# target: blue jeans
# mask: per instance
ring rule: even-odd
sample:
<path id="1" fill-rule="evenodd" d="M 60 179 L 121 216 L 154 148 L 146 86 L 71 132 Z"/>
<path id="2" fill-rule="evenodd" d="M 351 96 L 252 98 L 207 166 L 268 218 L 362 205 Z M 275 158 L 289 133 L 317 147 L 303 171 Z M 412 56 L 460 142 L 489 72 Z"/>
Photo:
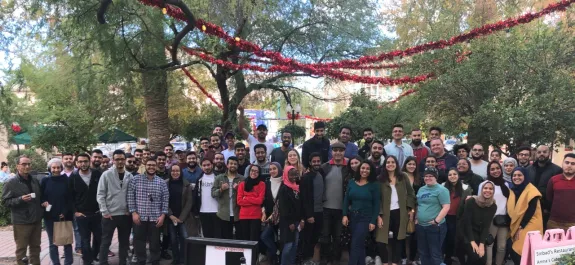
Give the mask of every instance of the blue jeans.
<path id="1" fill-rule="evenodd" d="M 418 243 L 418 251 L 421 261 L 421 265 L 439 265 L 443 263 L 442 246 L 446 236 L 447 230 L 447 226 L 445 222 L 437 226 L 435 225 L 430 225 L 426 226 L 416 225 L 416 231 Z"/>
<path id="2" fill-rule="evenodd" d="M 76 220 L 76 219 L 74 216 L 73 223 L 74 237 L 75 249 L 76 251 L 81 250 L 81 238 L 80 234 Z"/>
<path id="3" fill-rule="evenodd" d="M 370 217 L 362 214 L 358 212 L 352 211 L 350 214 L 350 224 L 349 222 L 351 237 L 351 242 L 349 254 L 349 265 L 365 265 L 366 252 L 365 249 L 365 240 L 369 232 Z"/>
<path id="4" fill-rule="evenodd" d="M 284 244 L 283 249 L 281 255 L 281 265 L 294 265 L 296 261 L 297 248 L 299 239 L 299 233 L 297 230 L 299 225 L 299 221 L 294 224 L 296 228 L 295 235 L 295 240 L 292 242 L 288 242 Z"/>
<path id="5" fill-rule="evenodd" d="M 168 226 L 171 244 L 173 259 L 173 264 L 179 264 L 184 263 L 184 257 L 183 257 L 185 250 L 185 240 L 188 236 L 187 235 L 186 227 L 184 223 L 179 223 L 176 227 L 170 219 Z"/>
<path id="6" fill-rule="evenodd" d="M 277 232 L 277 228 L 272 225 L 268 224 L 265 228 L 260 237 L 262 242 L 264 243 L 267 249 L 267 256 L 269 260 L 276 260 L 277 250 L 276 240 L 275 240 Z"/>
<path id="7" fill-rule="evenodd" d="M 49 243 L 49 254 L 53 265 L 60 265 L 60 259 L 59 255 L 58 246 L 54 245 L 53 242 L 53 229 L 54 221 L 50 220 L 44 220 L 45 224 L 46 232 L 48 237 Z M 64 264 L 67 265 L 73 264 L 73 254 L 72 245 L 70 244 L 64 246 L 64 250 L 65 258 Z"/>

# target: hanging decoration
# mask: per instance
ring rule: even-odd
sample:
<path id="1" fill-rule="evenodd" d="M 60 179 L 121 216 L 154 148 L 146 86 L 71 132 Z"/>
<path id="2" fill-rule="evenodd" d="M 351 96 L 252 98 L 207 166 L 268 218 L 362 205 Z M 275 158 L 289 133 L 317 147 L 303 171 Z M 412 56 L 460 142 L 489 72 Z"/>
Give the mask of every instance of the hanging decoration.
<path id="1" fill-rule="evenodd" d="M 413 77 L 406 76 L 398 78 L 380 77 L 364 76 L 351 74 L 340 71 L 327 69 L 321 69 L 312 67 L 308 67 L 307 72 L 314 75 L 322 76 L 326 76 L 343 81 L 350 81 L 358 83 L 373 84 L 380 84 L 392 86 L 397 85 L 422 82 L 434 77 L 433 73 L 425 74 Z M 182 47 L 183 50 L 190 55 L 199 57 L 201 59 L 210 63 L 220 65 L 233 70 L 249 70 L 261 72 L 269 72 L 290 73 L 297 72 L 298 70 L 286 65 L 274 65 L 268 68 L 265 68 L 257 65 L 247 64 L 236 64 L 232 62 L 216 58 L 208 54 L 199 52 L 193 49 Z"/>
<path id="2" fill-rule="evenodd" d="M 202 93 L 208 97 L 213 103 L 221 109 L 223 110 L 223 105 L 216 100 L 214 96 L 209 93 L 191 74 L 186 68 L 182 68 L 183 71 L 190 80 L 200 89 Z"/>
<path id="3" fill-rule="evenodd" d="M 499 31 L 508 29 L 519 25 L 528 23 L 536 19 L 548 14 L 559 11 L 565 11 L 575 0 L 564 0 L 548 5 L 547 7 L 536 13 L 529 12 L 516 18 L 511 18 L 501 21 L 485 25 L 462 34 L 454 36 L 447 40 L 441 40 L 430 42 L 405 49 L 388 52 L 373 56 L 363 56 L 357 59 L 350 59 L 326 63 L 313 63 L 309 64 L 301 63 L 293 59 L 284 57 L 278 52 L 266 51 L 254 43 L 228 35 L 221 27 L 200 19 L 196 19 L 196 26 L 202 29 L 207 34 L 220 38 L 230 45 L 246 52 L 251 52 L 260 57 L 271 59 L 276 64 L 287 65 L 300 71 L 310 72 L 314 69 L 343 69 L 367 64 L 378 63 L 387 60 L 392 60 L 397 57 L 401 58 L 428 51 L 445 48 L 480 37 L 489 35 Z M 166 7 L 168 15 L 179 20 L 183 21 L 187 20 L 182 11 L 178 8 L 169 5 Z M 160 8 L 164 8 L 164 4 L 162 0 L 138 0 L 143 4 Z"/>
<path id="4" fill-rule="evenodd" d="M 21 132 L 22 130 L 21 126 L 16 122 L 13 122 L 11 126 L 12 131 L 17 134 Z"/>

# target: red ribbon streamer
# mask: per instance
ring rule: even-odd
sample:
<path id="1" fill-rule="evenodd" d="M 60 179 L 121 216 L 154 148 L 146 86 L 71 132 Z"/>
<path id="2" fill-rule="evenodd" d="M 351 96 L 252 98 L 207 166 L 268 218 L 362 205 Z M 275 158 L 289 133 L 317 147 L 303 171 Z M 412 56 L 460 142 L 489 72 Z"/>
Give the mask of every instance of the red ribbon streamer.
<path id="1" fill-rule="evenodd" d="M 559 2 L 551 4 L 545 8 L 538 12 L 525 14 L 516 18 L 512 18 L 494 23 L 488 24 L 470 31 L 453 37 L 448 40 L 441 40 L 427 43 L 408 48 L 404 50 L 397 50 L 380 54 L 375 56 L 364 56 L 357 59 L 342 60 L 337 62 L 310 64 L 303 64 L 291 58 L 284 58 L 279 52 L 265 51 L 257 45 L 248 41 L 233 37 L 229 35 L 220 27 L 197 18 L 196 22 L 196 27 L 202 29 L 205 27 L 205 33 L 220 38 L 230 45 L 247 52 L 252 52 L 257 56 L 271 59 L 277 64 L 284 65 L 288 65 L 297 70 L 311 73 L 317 69 L 341 69 L 361 65 L 380 62 L 386 60 L 391 60 L 397 57 L 405 57 L 431 50 L 441 49 L 476 38 L 489 35 L 499 31 L 514 27 L 521 24 L 525 24 L 543 16 L 558 11 L 565 11 L 565 9 L 575 2 L 575 0 L 563 0 Z M 183 21 L 187 21 L 187 19 L 181 10 L 172 6 L 166 6 L 168 15 L 172 17 Z M 164 4 L 162 0 L 138 0 L 144 4 L 160 8 L 164 8 Z"/>
<path id="2" fill-rule="evenodd" d="M 220 103 L 202 86 L 201 85 L 191 74 L 186 68 L 182 68 L 182 69 L 186 75 L 201 91 L 204 95 L 205 95 L 215 104 L 221 109 L 223 110 L 223 105 Z"/>

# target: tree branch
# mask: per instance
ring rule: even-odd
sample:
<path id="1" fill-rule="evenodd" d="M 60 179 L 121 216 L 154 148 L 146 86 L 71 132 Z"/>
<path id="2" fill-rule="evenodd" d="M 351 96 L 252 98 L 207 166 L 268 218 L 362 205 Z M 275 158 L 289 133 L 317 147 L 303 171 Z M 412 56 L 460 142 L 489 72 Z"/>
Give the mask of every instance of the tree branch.
<path id="1" fill-rule="evenodd" d="M 128 42 L 126 39 L 125 34 L 124 19 L 122 15 L 121 22 L 121 32 L 122 38 L 126 46 L 125 50 L 126 49 L 128 49 L 131 56 L 137 63 L 140 68 L 145 68 L 145 64 L 139 60 L 130 47 Z M 104 22 L 105 24 L 105 21 Z"/>
<path id="2" fill-rule="evenodd" d="M 105 15 L 106 12 L 109 5 L 112 4 L 112 0 L 100 0 L 100 5 L 97 12 L 97 19 L 100 24 L 106 24 Z"/>
<path id="3" fill-rule="evenodd" d="M 285 44 L 291 36 L 301 29 L 312 26 L 318 24 L 326 24 L 326 22 L 322 21 L 317 21 L 315 22 L 307 23 L 300 26 L 294 28 L 289 32 L 287 33 L 280 44 L 280 45 L 277 51 L 281 53 Z"/>

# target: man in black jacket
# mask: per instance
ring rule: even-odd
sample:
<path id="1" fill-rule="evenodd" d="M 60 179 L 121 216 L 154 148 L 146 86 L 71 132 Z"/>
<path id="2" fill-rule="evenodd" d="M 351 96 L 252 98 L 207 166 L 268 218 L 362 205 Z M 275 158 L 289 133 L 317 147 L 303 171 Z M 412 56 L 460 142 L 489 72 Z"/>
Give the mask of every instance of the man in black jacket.
<path id="1" fill-rule="evenodd" d="M 315 136 L 305 142 L 304 143 L 302 149 L 302 162 L 305 168 L 309 168 L 310 164 L 309 165 L 310 159 L 310 154 L 314 152 L 318 152 L 321 157 L 321 162 L 324 163 L 328 162 L 328 157 L 330 145 L 329 139 L 325 138 L 325 123 L 321 121 L 314 123 L 314 130 Z"/>
<path id="2" fill-rule="evenodd" d="M 549 219 L 549 215 L 551 208 L 551 204 L 547 200 L 546 196 L 547 186 L 550 179 L 554 176 L 563 173 L 562 168 L 557 165 L 553 164 L 550 159 L 550 148 L 544 145 L 540 145 L 537 149 L 536 153 L 537 157 L 537 161 L 536 161 L 526 169 L 529 171 L 529 179 L 532 184 L 537 188 L 542 195 L 541 203 L 543 214 L 543 221 L 544 229 L 546 229 L 547 222 Z"/>
<path id="3" fill-rule="evenodd" d="M 17 176 L 9 179 L 5 183 L 3 187 L 2 198 L 2 205 L 10 209 L 13 226 L 14 237 L 16 246 L 16 253 L 17 264 L 22 265 L 22 260 L 26 255 L 28 248 L 30 252 L 30 264 L 35 265 L 39 265 L 40 261 L 42 221 L 41 221 L 44 211 L 41 206 L 40 184 L 36 179 L 29 174 L 31 160 L 25 156 L 20 156 L 17 160 Z"/>
<path id="4" fill-rule="evenodd" d="M 70 177 L 69 184 L 69 189 L 74 199 L 74 210 L 76 219 L 81 236 L 82 242 L 82 257 L 84 265 L 91 265 L 94 260 L 98 261 L 98 257 L 102 233 L 101 221 L 102 217 L 99 210 L 99 205 L 97 201 L 97 193 L 98 183 L 101 175 L 100 171 L 90 169 L 90 157 L 86 154 L 79 154 L 77 158 L 77 163 L 78 171 L 74 172 Z M 91 245 L 91 239 L 93 236 L 93 244 Z"/>
<path id="5" fill-rule="evenodd" d="M 313 262 L 320 262 L 320 245 L 317 243 L 321 234 L 323 222 L 323 207 L 324 185 L 324 177 L 321 170 L 321 155 L 315 151 L 314 153 L 310 154 L 310 167 L 308 172 L 304 174 L 300 186 L 300 190 L 303 207 L 303 215 L 306 220 L 306 223 L 302 232 L 303 240 L 302 238 L 303 245 L 302 247 L 304 260 L 311 257 Z"/>

